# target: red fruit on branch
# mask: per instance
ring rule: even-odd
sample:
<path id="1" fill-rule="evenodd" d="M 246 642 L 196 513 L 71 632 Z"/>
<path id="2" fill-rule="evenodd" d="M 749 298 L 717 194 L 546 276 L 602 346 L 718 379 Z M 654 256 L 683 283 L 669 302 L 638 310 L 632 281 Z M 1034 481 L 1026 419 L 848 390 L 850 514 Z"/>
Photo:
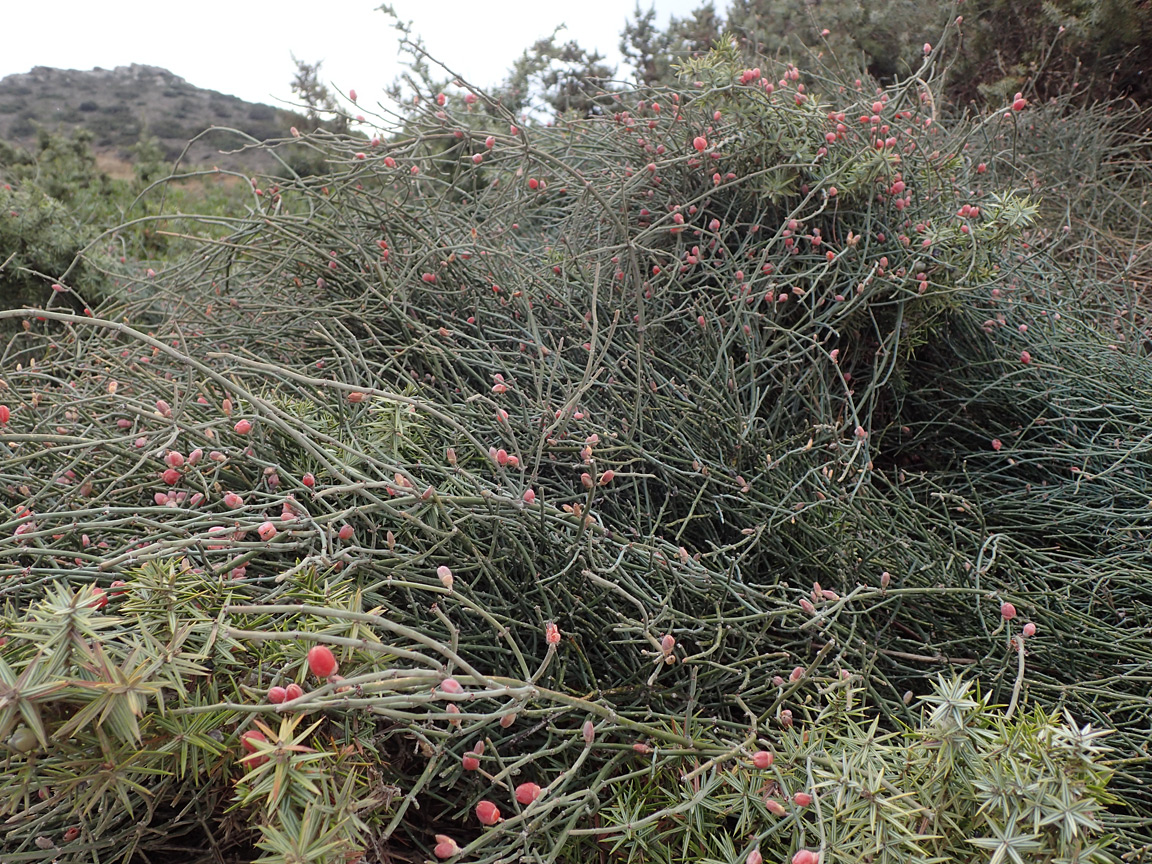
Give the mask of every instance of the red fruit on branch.
<path id="1" fill-rule="evenodd" d="M 242 747 L 249 753 L 254 753 L 258 749 L 255 742 L 262 742 L 266 743 L 267 739 L 265 735 L 259 731 L 255 730 L 248 730 L 240 735 Z"/>
<path id="2" fill-rule="evenodd" d="M 287 692 L 284 687 L 274 686 L 269 688 L 267 696 L 269 702 L 273 704 L 280 704 L 286 701 L 287 697 Z"/>
<path id="3" fill-rule="evenodd" d="M 7 425 L 10 419 L 10 408 L 6 405 L 0 405 L 0 425 Z"/>
<path id="4" fill-rule="evenodd" d="M 173 468 L 167 468 L 161 475 L 164 482 L 168 485 L 174 485 L 179 482 L 181 475 L 177 469 Z"/>
<path id="5" fill-rule="evenodd" d="M 475 813 L 478 820 L 485 826 L 493 826 L 503 820 L 498 807 L 493 803 L 487 800 L 483 800 L 475 807 Z"/>
<path id="6" fill-rule="evenodd" d="M 277 533 L 276 527 L 270 522 L 266 521 L 259 526 L 257 530 L 261 540 L 267 542 L 273 539 Z"/>
<path id="7" fill-rule="evenodd" d="M 443 860 L 454 856 L 459 853 L 460 849 L 455 840 L 446 835 L 435 835 L 436 844 L 433 851 L 437 858 Z"/>
<path id="8" fill-rule="evenodd" d="M 812 802 L 812 797 L 809 793 L 803 792 L 798 792 L 793 796 L 793 800 L 796 805 L 800 807 L 804 807 L 809 806 Z"/>
<path id="9" fill-rule="evenodd" d="M 538 784 L 531 782 L 526 782 L 518 785 L 515 790 L 515 799 L 522 805 L 527 806 L 536 800 L 542 792 L 542 788 Z"/>
<path id="10" fill-rule="evenodd" d="M 317 645 L 309 650 L 307 660 L 312 674 L 319 678 L 325 679 L 337 672 L 338 664 L 331 649 L 324 645 Z"/>
<path id="11" fill-rule="evenodd" d="M 1017 611 L 1013 604 L 1007 601 L 1001 604 L 1000 611 L 1001 615 L 1004 620 L 1007 621 L 1014 619 L 1017 615 Z"/>
<path id="12" fill-rule="evenodd" d="M 239 434 L 244 435 L 248 434 L 252 428 L 252 423 L 246 419 L 242 419 L 236 423 L 234 427 L 234 431 Z"/>
<path id="13" fill-rule="evenodd" d="M 443 680 L 440 685 L 440 689 L 444 692 L 449 694 L 456 695 L 463 692 L 463 686 L 455 679 L 450 677 Z"/>
<path id="14" fill-rule="evenodd" d="M 291 701 L 301 697 L 303 693 L 302 687 L 296 683 L 291 683 L 285 688 L 286 694 L 286 700 Z"/>
<path id="15" fill-rule="evenodd" d="M 771 767 L 774 761 L 774 754 L 769 751 L 760 750 L 753 754 L 753 763 L 756 768 L 763 770 Z"/>

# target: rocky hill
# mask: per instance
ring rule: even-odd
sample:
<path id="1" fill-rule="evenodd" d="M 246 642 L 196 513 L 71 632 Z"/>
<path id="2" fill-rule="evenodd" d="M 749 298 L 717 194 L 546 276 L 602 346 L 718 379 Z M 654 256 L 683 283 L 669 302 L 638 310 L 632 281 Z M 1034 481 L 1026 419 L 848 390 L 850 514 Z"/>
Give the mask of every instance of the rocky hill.
<path id="1" fill-rule="evenodd" d="M 0 138 L 25 147 L 35 141 L 39 129 L 67 131 L 79 127 L 92 131 L 96 151 L 127 157 L 139 139 L 156 136 L 169 159 L 177 157 L 191 138 L 214 126 L 238 129 L 258 139 L 283 137 L 300 116 L 269 105 L 248 102 L 233 96 L 200 88 L 162 68 L 135 64 L 110 70 L 98 68 L 88 71 L 35 67 L 29 73 L 11 75 L 0 80 Z M 239 137 L 223 132 L 212 132 L 188 154 L 192 163 L 237 167 L 240 161 L 221 152 L 242 146 Z M 254 165 L 249 155 L 242 162 L 250 170 Z"/>

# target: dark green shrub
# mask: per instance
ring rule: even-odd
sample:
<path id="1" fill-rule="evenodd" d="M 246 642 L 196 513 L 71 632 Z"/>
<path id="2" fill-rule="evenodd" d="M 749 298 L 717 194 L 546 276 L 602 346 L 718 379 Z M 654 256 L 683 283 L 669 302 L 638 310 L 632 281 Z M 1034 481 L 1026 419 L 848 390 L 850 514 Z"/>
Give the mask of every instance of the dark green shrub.
<path id="1" fill-rule="evenodd" d="M 12 190 L 0 186 L 0 265 L 0 308 L 11 309 L 25 306 L 64 305 L 78 311 L 96 306 L 106 297 L 107 283 L 90 261 L 78 260 L 78 256 L 89 244 L 96 234 L 92 227 L 80 224 L 66 206 L 31 183 Z M 52 291 L 51 284 L 62 279 L 67 287 L 76 289 L 63 294 Z M 17 322 L 13 319 L 6 323 L 6 329 L 11 329 Z"/>

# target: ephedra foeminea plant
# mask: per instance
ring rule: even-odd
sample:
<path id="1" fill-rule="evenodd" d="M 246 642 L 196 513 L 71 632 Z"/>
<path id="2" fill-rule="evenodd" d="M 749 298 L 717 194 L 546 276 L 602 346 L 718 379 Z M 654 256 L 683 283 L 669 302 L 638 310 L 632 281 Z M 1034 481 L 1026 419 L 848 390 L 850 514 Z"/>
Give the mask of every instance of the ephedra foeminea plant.
<path id="1" fill-rule="evenodd" d="M 1081 684 L 1125 657 L 1150 662 L 1127 625 L 1097 616 L 1094 586 L 1106 578 L 1118 609 L 1136 608 L 1147 594 L 1145 554 L 1118 535 L 1084 531 L 1060 551 L 1034 541 L 1043 529 L 1021 502 L 1025 485 L 1059 477 L 1052 453 L 1007 464 L 1029 435 L 996 452 L 986 446 L 993 417 L 1018 419 L 1060 380 L 1065 393 L 1127 392 L 1115 365 L 1066 381 L 1058 365 L 1108 350 L 1089 325 L 1004 333 L 981 322 L 1030 307 L 1011 280 L 1039 283 L 1044 262 L 1012 257 L 1034 203 L 1011 188 L 974 193 L 964 125 L 935 114 L 929 76 L 883 92 L 786 67 L 736 68 L 722 50 L 690 67 L 682 88 L 621 95 L 618 113 L 546 127 L 518 124 L 485 98 L 425 98 L 376 148 L 325 134 L 308 139 L 334 166 L 324 181 L 283 184 L 279 206 L 236 219 L 236 235 L 157 274 L 150 298 L 80 316 L 48 311 L 7 349 L 3 556 L 12 735 L 45 727 L 4 793 L 19 861 L 192 847 L 208 825 L 219 847 L 271 861 L 352 859 L 362 851 L 463 854 L 475 861 L 612 851 L 623 826 L 715 811 L 727 771 L 811 726 L 817 690 L 861 686 L 889 732 L 917 723 L 904 692 L 928 693 L 938 671 L 963 666 L 990 702 L 1008 703 L 1018 682 L 1047 711 L 1064 697 L 1078 724 L 1117 727 L 1110 745 L 1134 761 L 1147 726 L 1135 678 L 1104 690 Z M 817 849 L 801 822 L 744 821 L 732 849 Z M 972 440 L 1006 498 L 959 497 L 951 453 Z M 1132 848 L 1149 826 L 1138 783 L 1118 772 L 1115 782 L 1136 804 L 1097 818 Z M 642 777 L 687 775 L 677 802 L 616 819 Z M 1144 467 L 1137 422 L 1125 447 L 1093 452 L 1111 483 L 1136 485 L 1106 460 Z M 1031 619 L 1041 623 L 1024 677 L 1010 639 Z M 993 834 L 967 815 L 969 827 L 938 840 L 956 847 Z M 1040 714 L 1019 713 L 1011 727 L 1039 736 Z M 795 783 L 799 764 L 778 757 L 768 769 Z M 824 807 L 817 781 L 798 791 Z"/>

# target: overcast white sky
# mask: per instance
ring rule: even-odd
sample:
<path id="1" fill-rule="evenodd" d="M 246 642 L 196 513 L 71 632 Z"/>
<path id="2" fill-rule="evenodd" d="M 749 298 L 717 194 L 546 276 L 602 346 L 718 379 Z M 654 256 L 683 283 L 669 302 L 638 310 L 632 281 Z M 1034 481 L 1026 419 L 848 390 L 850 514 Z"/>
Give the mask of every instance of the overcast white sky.
<path id="1" fill-rule="evenodd" d="M 150 0 L 50 0 L 42 3 L 1 0 L 0 77 L 42 66 L 73 69 L 110 68 L 137 63 L 164 67 L 197 86 L 271 104 L 291 98 L 289 85 L 295 70 L 291 55 L 310 62 L 322 60 L 321 76 L 341 90 L 356 89 L 361 103 L 372 104 L 401 68 L 397 56 L 397 34 L 375 0 L 201 0 L 191 4 Z M 635 7 L 635 0 L 482 0 L 394 0 L 393 7 L 423 38 L 430 52 L 470 81 L 483 87 L 497 83 L 522 50 L 563 22 L 568 36 L 618 62 L 618 35 Z M 654 0 L 662 24 L 672 15 L 685 18 L 702 0 Z M 643 0 L 642 8 L 653 6 L 653 0 Z M 721 0 L 715 4 L 721 12 L 727 5 Z"/>

